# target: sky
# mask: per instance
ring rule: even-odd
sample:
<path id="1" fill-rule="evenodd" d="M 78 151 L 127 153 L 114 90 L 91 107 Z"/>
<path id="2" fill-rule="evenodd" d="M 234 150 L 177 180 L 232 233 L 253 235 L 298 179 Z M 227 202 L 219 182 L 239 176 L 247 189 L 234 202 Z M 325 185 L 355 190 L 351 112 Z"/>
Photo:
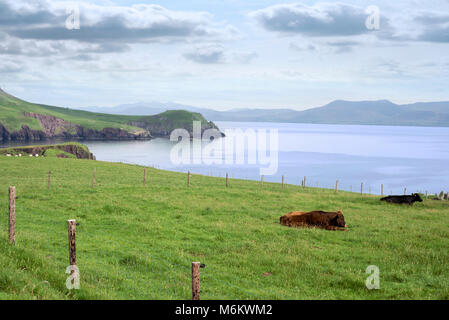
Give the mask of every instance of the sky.
<path id="1" fill-rule="evenodd" d="M 139 102 L 172 102 L 220 110 L 236 108 L 290 108 L 299 110 L 323 105 L 335 100 L 388 100 L 401 104 L 423 101 L 449 101 L 449 0 L 315 1 L 235 0 L 91 1 L 0 0 L 0 88 L 25 100 L 64 107 L 109 106 Z M 75 26 L 79 16 L 79 29 Z"/>

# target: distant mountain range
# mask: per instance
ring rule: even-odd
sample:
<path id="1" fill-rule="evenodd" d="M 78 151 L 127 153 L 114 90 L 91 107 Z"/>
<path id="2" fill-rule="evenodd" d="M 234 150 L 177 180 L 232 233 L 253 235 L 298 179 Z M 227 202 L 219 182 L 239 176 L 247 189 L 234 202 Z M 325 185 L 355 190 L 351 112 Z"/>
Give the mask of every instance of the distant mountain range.
<path id="1" fill-rule="evenodd" d="M 300 111 L 289 109 L 235 109 L 227 111 L 219 111 L 174 103 L 151 102 L 119 105 L 115 107 L 88 107 L 83 109 L 94 112 L 127 115 L 151 115 L 160 113 L 167 110 L 183 109 L 188 111 L 201 113 L 204 117 L 213 121 L 267 122 L 311 123 L 322 124 L 381 125 L 406 126 L 449 126 L 449 101 L 437 102 L 425 102 L 402 105 L 395 104 L 387 100 L 367 101 L 352 101 L 336 100 L 324 106 Z"/>

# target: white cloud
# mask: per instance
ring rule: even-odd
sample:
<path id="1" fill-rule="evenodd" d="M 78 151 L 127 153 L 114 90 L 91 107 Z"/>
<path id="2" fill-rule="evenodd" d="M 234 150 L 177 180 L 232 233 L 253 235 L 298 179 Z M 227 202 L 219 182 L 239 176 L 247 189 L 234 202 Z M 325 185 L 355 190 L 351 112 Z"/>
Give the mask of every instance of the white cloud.
<path id="1" fill-rule="evenodd" d="M 251 62 L 255 58 L 258 56 L 255 52 L 235 51 L 230 51 L 225 49 L 222 45 L 218 44 L 210 44 L 208 45 L 198 46 L 192 50 L 190 50 L 182 55 L 187 59 L 194 62 L 204 64 L 212 64 L 235 63 L 246 64 Z"/>
<path id="2" fill-rule="evenodd" d="M 69 30 L 65 28 L 65 22 L 68 16 L 65 10 L 66 4 L 59 2 L 40 1 L 36 2 L 26 1 L 19 4 L 11 1 L 6 1 L 0 4 L 0 26 L 4 26 L 4 31 L 11 36 L 22 39 L 49 40 L 73 40 L 92 43 L 134 43 L 154 41 L 181 41 L 190 38 L 199 39 L 231 39 L 239 35 L 238 30 L 232 26 L 223 22 L 215 22 L 211 14 L 206 12 L 182 11 L 169 10 L 161 6 L 148 4 L 132 5 L 128 7 L 120 6 L 102 6 L 84 3 L 79 3 L 80 13 L 80 30 Z"/>
<path id="3" fill-rule="evenodd" d="M 208 64 L 212 64 L 223 63 L 225 59 L 225 54 L 224 47 L 220 45 L 206 45 L 208 46 L 196 47 L 195 49 L 185 53 L 183 56 L 187 59 L 197 63 Z"/>
<path id="4" fill-rule="evenodd" d="M 0 72 L 3 73 L 14 73 L 19 71 L 23 68 L 22 67 L 19 63 L 10 61 L 0 60 Z"/>
<path id="5" fill-rule="evenodd" d="M 281 4 L 272 6 L 259 10 L 250 13 L 250 16 L 256 19 L 266 30 L 283 33 L 298 34 L 315 37 L 330 36 L 347 36 L 364 34 L 373 32 L 366 28 L 365 23 L 368 16 L 365 12 L 364 8 L 352 5 L 339 3 L 319 3 L 311 6 L 298 3 L 296 4 Z M 386 21 L 382 24 L 385 26 Z"/>

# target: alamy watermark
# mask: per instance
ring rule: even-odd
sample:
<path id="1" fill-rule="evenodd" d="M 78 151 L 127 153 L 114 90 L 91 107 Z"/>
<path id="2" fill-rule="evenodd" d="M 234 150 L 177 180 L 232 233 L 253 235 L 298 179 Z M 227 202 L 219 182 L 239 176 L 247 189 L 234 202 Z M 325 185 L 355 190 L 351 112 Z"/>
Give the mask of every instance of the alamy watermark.
<path id="1" fill-rule="evenodd" d="M 80 289 L 80 273 L 78 267 L 74 265 L 71 265 L 66 268 L 66 274 L 69 274 L 69 278 L 68 276 L 66 280 L 66 285 L 67 289 L 71 290 L 74 289 Z"/>
<path id="2" fill-rule="evenodd" d="M 366 8 L 365 12 L 368 16 L 365 22 L 365 25 L 368 30 L 379 30 L 380 28 L 380 8 L 374 5 L 371 5 Z"/>
<path id="3" fill-rule="evenodd" d="M 376 289 L 380 289 L 380 271 L 379 267 L 374 265 L 371 265 L 366 268 L 366 274 L 369 274 L 365 282 L 367 290 L 371 290 Z"/>
<path id="4" fill-rule="evenodd" d="M 194 121 L 192 135 L 185 129 L 175 129 L 170 136 L 170 140 L 178 143 L 174 145 L 170 153 L 170 159 L 173 164 L 178 165 L 182 164 L 185 165 L 193 164 L 198 165 L 231 165 L 238 164 L 259 165 L 259 171 L 260 175 L 275 175 L 278 169 L 278 160 L 279 138 L 277 129 L 248 129 L 244 130 L 240 129 L 226 129 L 224 132 L 225 136 L 224 140 L 220 131 L 216 129 L 208 129 L 201 132 L 201 121 Z"/>
<path id="5" fill-rule="evenodd" d="M 71 30 L 79 30 L 80 28 L 80 10 L 79 5 L 75 4 L 68 4 L 66 8 L 67 20 L 66 18 L 65 25 L 66 29 Z"/>

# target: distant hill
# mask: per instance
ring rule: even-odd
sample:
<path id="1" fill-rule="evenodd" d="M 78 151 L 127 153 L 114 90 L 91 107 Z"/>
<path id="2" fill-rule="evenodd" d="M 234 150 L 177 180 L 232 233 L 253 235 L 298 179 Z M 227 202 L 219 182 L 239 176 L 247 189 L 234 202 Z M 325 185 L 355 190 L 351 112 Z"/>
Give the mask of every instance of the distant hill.
<path id="1" fill-rule="evenodd" d="M 406 106 L 397 105 L 387 100 L 371 101 L 353 102 L 338 100 L 326 105 L 322 107 L 306 110 L 297 114 L 294 120 L 295 122 L 316 123 L 349 124 L 376 125 L 429 126 L 449 126 L 449 102 L 439 103 L 437 109 L 434 104 L 423 103 L 414 105 L 413 107 L 405 105 Z"/>
<path id="2" fill-rule="evenodd" d="M 13 140 L 24 141 L 33 141 L 44 140 L 48 138 L 97 140 L 119 140 L 150 139 L 154 137 L 167 137 L 175 128 L 183 128 L 191 132 L 193 121 L 201 121 L 203 131 L 210 128 L 216 128 L 215 124 L 205 119 L 201 114 L 182 110 L 166 111 L 160 114 L 152 116 L 118 115 L 91 112 L 31 103 L 19 99 L 7 93 L 0 89 L 0 142 Z"/>
<path id="3" fill-rule="evenodd" d="M 173 103 L 165 103 L 155 102 L 130 104 L 107 108 L 88 107 L 87 110 L 122 114 L 149 115 L 176 108 L 180 108 L 194 112 L 199 112 L 207 118 L 214 121 L 282 122 L 299 123 L 340 124 L 367 125 L 418 126 L 449 126 L 449 101 L 441 102 L 425 102 L 402 105 L 395 104 L 387 100 L 369 101 L 352 101 L 336 100 L 324 106 L 300 111 L 289 109 L 237 109 L 226 111 L 218 111 Z"/>

